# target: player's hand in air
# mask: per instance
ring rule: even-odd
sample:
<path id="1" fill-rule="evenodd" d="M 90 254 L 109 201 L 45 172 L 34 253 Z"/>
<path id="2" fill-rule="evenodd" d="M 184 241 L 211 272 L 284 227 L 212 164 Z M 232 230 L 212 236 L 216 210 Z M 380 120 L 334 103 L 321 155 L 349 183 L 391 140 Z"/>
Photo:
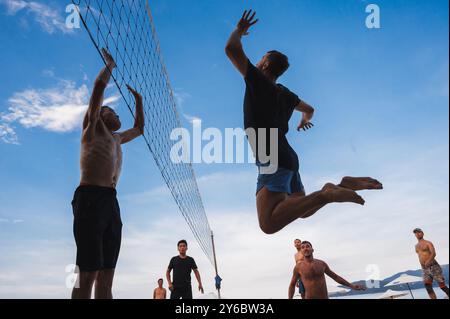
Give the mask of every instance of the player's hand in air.
<path id="1" fill-rule="evenodd" d="M 117 67 L 117 66 L 111 54 L 104 48 L 101 49 L 102 53 L 102 54 L 106 62 L 106 63 L 110 70 L 112 70 Z"/>
<path id="2" fill-rule="evenodd" d="M 135 98 L 136 99 L 142 99 L 142 97 L 140 93 L 139 93 L 129 85 L 126 85 L 127 88 L 130 92 Z"/>
<path id="3" fill-rule="evenodd" d="M 260 20 L 256 19 L 255 18 L 256 13 L 251 10 L 248 11 L 246 10 L 243 15 L 240 21 L 239 22 L 237 27 L 240 32 L 242 36 L 246 36 L 249 34 L 248 30 Z"/>

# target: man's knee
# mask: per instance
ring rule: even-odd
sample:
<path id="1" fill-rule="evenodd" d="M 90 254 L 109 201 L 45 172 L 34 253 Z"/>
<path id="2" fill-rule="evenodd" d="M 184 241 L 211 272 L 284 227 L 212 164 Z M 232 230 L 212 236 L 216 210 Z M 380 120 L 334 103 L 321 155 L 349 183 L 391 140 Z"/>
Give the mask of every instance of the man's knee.
<path id="1" fill-rule="evenodd" d="M 260 227 L 263 232 L 268 235 L 272 235 L 276 233 L 278 230 L 274 227 L 268 223 L 266 222 L 260 222 Z"/>
<path id="2" fill-rule="evenodd" d="M 97 279 L 98 273 L 97 271 L 93 272 L 81 272 L 78 277 L 80 285 L 83 286 L 88 285 L 92 285 L 95 281 Z"/>
<path id="3" fill-rule="evenodd" d="M 103 270 L 98 273 L 98 274 L 96 282 L 96 286 L 97 288 L 108 289 L 112 289 L 113 280 L 114 276 L 114 270 Z"/>
<path id="4" fill-rule="evenodd" d="M 444 289 L 448 288 L 445 282 L 443 282 L 439 283 L 439 285 L 440 289 Z"/>

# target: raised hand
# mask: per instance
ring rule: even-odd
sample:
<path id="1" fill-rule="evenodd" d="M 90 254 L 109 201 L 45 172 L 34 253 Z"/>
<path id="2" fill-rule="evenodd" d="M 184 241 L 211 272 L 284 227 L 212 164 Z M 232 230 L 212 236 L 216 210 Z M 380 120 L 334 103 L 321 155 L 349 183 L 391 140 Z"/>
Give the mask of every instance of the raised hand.
<path id="1" fill-rule="evenodd" d="M 105 60 L 107 65 L 111 70 L 117 67 L 117 66 L 111 54 L 104 48 L 101 49 L 102 53 L 102 54 Z"/>
<path id="2" fill-rule="evenodd" d="M 259 21 L 258 19 L 254 19 L 256 14 L 256 13 L 251 10 L 247 11 L 248 10 L 244 11 L 243 15 L 239 22 L 237 27 L 241 34 L 241 35 L 245 36 L 249 34 L 248 30 Z"/>
<path id="3" fill-rule="evenodd" d="M 134 89 L 130 86 L 128 85 L 126 85 L 127 88 L 130 92 L 135 98 L 136 99 L 142 99 L 142 97 L 140 93 L 139 93 Z"/>

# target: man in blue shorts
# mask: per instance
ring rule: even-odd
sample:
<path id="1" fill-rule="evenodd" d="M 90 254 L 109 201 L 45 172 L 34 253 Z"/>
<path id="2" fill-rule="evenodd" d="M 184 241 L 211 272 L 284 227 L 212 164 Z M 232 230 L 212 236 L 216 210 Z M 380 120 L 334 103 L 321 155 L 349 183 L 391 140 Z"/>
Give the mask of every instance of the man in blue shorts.
<path id="1" fill-rule="evenodd" d="M 257 208 L 260 227 L 265 234 L 275 234 L 294 221 L 300 218 L 304 219 L 310 217 L 327 204 L 348 202 L 364 205 L 365 201 L 355 192 L 360 190 L 373 189 L 383 189 L 382 184 L 373 178 L 357 178 L 345 177 L 339 185 L 328 183 L 319 191 L 306 196 L 299 172 L 299 163 L 298 156 L 288 142 L 286 136 L 289 130 L 288 123 L 294 112 L 298 111 L 302 113 L 302 119 L 298 127 L 298 131 L 311 129 L 313 125 L 311 121 L 315 111 L 313 107 L 301 100 L 298 96 L 282 85 L 277 83 L 278 78 L 289 68 L 288 58 L 283 54 L 277 51 L 269 51 L 256 66 L 251 63 L 243 49 L 241 38 L 248 34 L 250 27 L 257 23 L 254 13 L 245 11 L 235 30 L 231 35 L 226 46 L 226 53 L 233 64 L 245 79 L 246 91 L 244 105 L 244 119 L 246 132 L 260 172 L 258 179 L 257 192 Z"/>

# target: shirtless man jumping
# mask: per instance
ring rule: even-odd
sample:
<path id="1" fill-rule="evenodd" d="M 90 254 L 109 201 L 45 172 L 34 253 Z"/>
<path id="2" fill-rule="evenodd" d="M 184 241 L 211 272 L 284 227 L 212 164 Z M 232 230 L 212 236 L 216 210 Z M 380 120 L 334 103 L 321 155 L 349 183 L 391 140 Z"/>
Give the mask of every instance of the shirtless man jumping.
<path id="1" fill-rule="evenodd" d="M 433 243 L 424 239 L 424 233 L 421 228 L 417 228 L 413 231 L 418 241 L 417 245 L 415 247 L 416 253 L 418 254 L 419 260 L 423 270 L 423 277 L 425 286 L 430 298 L 433 299 L 438 299 L 433 289 L 433 281 L 438 282 L 439 286 L 444 293 L 446 293 L 447 297 L 449 296 L 449 289 L 446 285 L 444 275 L 441 267 L 435 259 L 436 257 L 436 252 Z"/>
<path id="2" fill-rule="evenodd" d="M 302 280 L 306 291 L 306 299 L 328 299 L 329 297 L 326 283 L 325 274 L 340 284 L 348 287 L 354 290 L 365 290 L 365 287 L 358 285 L 353 285 L 332 271 L 326 263 L 320 260 L 314 259 L 313 254 L 314 250 L 311 243 L 307 241 L 303 241 L 301 245 L 301 252 L 304 256 L 304 260 L 297 264 L 294 270 L 292 279 L 289 288 L 289 299 L 293 299 L 296 284 L 298 280 Z"/>
<path id="3" fill-rule="evenodd" d="M 332 203 L 355 203 L 364 206 L 365 200 L 355 192 L 362 190 L 379 190 L 383 188 L 382 184 L 373 178 L 344 178 L 339 185 L 328 183 L 322 189 L 307 196 L 299 173 L 299 158 L 288 142 L 286 136 L 289 130 L 289 122 L 295 110 L 303 114 L 297 131 L 312 129 L 313 125 L 311 121 L 315 112 L 314 108 L 302 100 L 295 94 L 281 84 L 277 84 L 277 80 L 289 67 L 288 57 L 277 51 L 269 51 L 256 66 L 251 63 L 244 51 L 241 40 L 243 36 L 249 35 L 249 29 L 259 21 L 255 19 L 255 13 L 245 11 L 229 39 L 225 51 L 232 63 L 245 79 L 246 87 L 244 106 L 244 123 L 251 147 L 255 155 L 259 173 L 256 198 L 258 217 L 261 230 L 267 234 L 274 234 L 299 218 L 304 219 L 309 218 L 326 205 Z"/>
<path id="4" fill-rule="evenodd" d="M 119 118 L 112 108 L 102 105 L 104 92 L 109 82 L 112 70 L 117 67 L 111 55 L 103 48 L 103 55 L 107 65 L 101 71 L 96 80 L 86 115 L 83 124 L 81 144 L 81 182 L 75 193 L 72 203 L 74 218 L 74 235 L 77 247 L 76 263 L 79 271 L 77 284 L 72 293 L 72 299 L 91 299 L 93 284 L 95 283 L 95 299 L 112 299 L 112 289 L 114 274 L 120 250 L 122 226 L 119 205 L 116 196 L 116 188 L 121 170 L 122 162 L 122 154 L 121 145 L 129 142 L 144 134 L 144 122 L 143 103 L 141 95 L 128 86 L 136 101 L 136 115 L 134 127 L 121 133 L 116 132 L 122 127 Z"/>
<path id="5" fill-rule="evenodd" d="M 296 239 L 294 242 L 294 245 L 297 250 L 297 252 L 294 257 L 296 265 L 303 261 L 304 259 L 304 257 L 302 253 L 301 252 L 301 245 L 302 243 L 300 239 Z M 299 292 L 303 300 L 304 298 L 305 300 L 305 289 L 302 281 L 300 280 L 298 280 L 296 285 L 299 289 Z"/>

